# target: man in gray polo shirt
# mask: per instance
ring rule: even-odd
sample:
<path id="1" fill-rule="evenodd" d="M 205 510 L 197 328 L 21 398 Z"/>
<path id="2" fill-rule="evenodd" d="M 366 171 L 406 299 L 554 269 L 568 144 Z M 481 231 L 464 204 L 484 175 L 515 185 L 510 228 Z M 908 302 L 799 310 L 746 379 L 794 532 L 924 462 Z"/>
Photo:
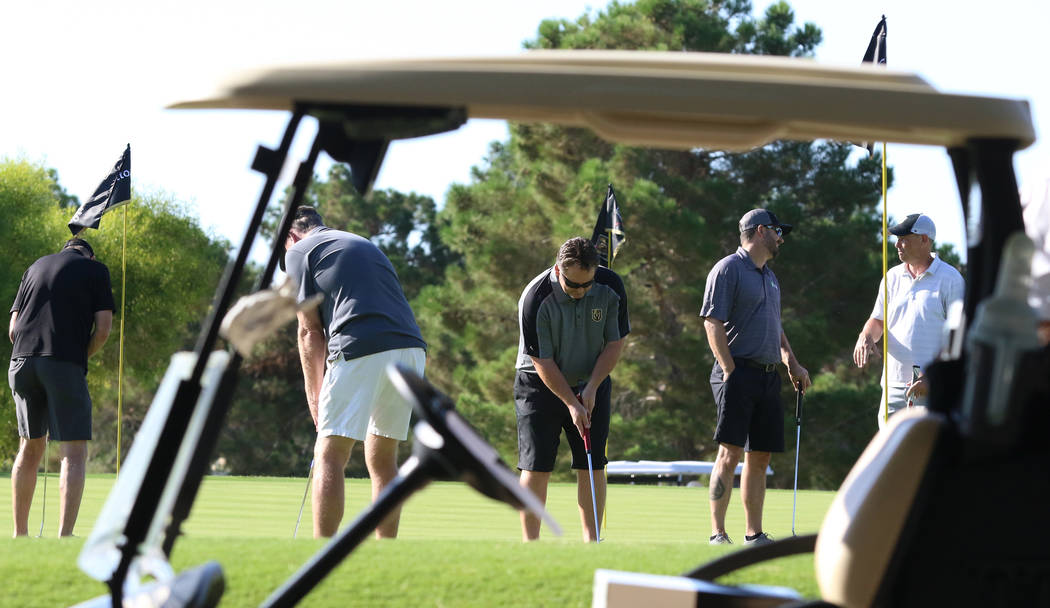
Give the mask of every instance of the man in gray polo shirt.
<path id="1" fill-rule="evenodd" d="M 564 428 L 572 453 L 572 468 L 577 471 L 578 503 L 585 543 L 597 541 L 596 518 L 599 524 L 605 501 L 605 477 L 597 473 L 606 466 L 605 448 L 609 427 L 611 384 L 610 374 L 618 361 L 626 336 L 630 330 L 626 293 L 621 278 L 610 269 L 598 265 L 598 252 L 590 241 L 578 237 L 569 240 L 560 248 L 556 264 L 533 279 L 525 289 L 519 301 L 519 350 L 514 390 L 518 430 L 520 483 L 545 503 L 549 479 L 554 466 L 561 433 Z M 596 513 L 592 516 L 592 505 L 585 449 L 582 437 L 589 429 L 595 470 L 594 487 Z M 521 515 L 523 539 L 527 541 L 539 539 L 540 519 L 524 510 Z"/>
<path id="2" fill-rule="evenodd" d="M 808 371 L 799 364 L 781 327 L 780 286 L 768 262 L 774 258 L 792 226 L 780 222 L 774 214 L 764 209 L 754 209 L 744 215 L 739 223 L 741 245 L 736 252 L 717 262 L 708 275 L 701 312 L 708 341 L 715 358 L 710 381 L 718 411 L 714 439 L 720 443 L 710 480 L 710 503 L 712 526 L 711 544 L 731 544 L 725 522 L 736 466 L 744 455 L 741 490 L 745 514 L 745 544 L 767 544 L 773 540 L 762 529 L 762 515 L 765 493 L 765 472 L 773 452 L 784 452 L 783 406 L 780 397 L 781 381 L 775 367 L 778 361 L 785 363 L 792 384 L 805 390 L 811 385 Z"/>
<path id="3" fill-rule="evenodd" d="M 302 302 L 319 294 L 324 298 L 319 307 L 299 311 L 298 342 L 308 405 L 318 433 L 314 453 L 317 472 L 313 486 L 314 537 L 330 537 L 337 531 L 344 509 L 344 471 L 355 441 L 365 441 L 365 459 L 372 482 L 373 501 L 397 475 L 398 442 L 406 440 L 412 408 L 386 379 L 385 368 L 392 363 L 403 363 L 420 375 L 424 374 L 425 345 L 394 268 L 382 251 L 367 239 L 354 234 L 325 227 L 319 214 L 311 207 L 298 207 L 285 247 L 282 268 L 299 285 L 298 300 Z M 395 509 L 376 529 L 377 538 L 392 538 L 397 536 L 400 509 Z"/>

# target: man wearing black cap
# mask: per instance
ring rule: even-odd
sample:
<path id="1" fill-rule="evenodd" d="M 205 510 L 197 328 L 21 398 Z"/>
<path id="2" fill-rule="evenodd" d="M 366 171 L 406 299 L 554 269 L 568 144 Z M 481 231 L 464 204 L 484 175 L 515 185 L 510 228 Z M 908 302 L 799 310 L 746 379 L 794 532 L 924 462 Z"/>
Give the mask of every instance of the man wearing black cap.
<path id="1" fill-rule="evenodd" d="M 716 264 L 708 275 L 702 308 L 700 313 L 715 361 L 710 380 L 718 412 L 714 438 L 720 445 L 710 480 L 710 502 L 712 525 L 711 544 L 731 544 L 725 522 L 736 467 L 742 455 L 744 463 L 741 479 L 741 491 L 745 513 L 745 544 L 767 544 L 773 541 L 761 528 L 765 491 L 765 473 L 773 452 L 784 452 L 783 406 L 780 398 L 781 380 L 776 368 L 777 361 L 785 363 L 792 384 L 805 390 L 811 384 L 808 372 L 796 359 L 781 326 L 780 286 L 768 262 L 775 258 L 792 226 L 781 223 L 773 213 L 763 209 L 754 209 L 745 214 L 739 222 L 741 246 Z"/>
<path id="2" fill-rule="evenodd" d="M 298 311 L 298 343 L 308 406 L 318 433 L 313 454 L 318 470 L 313 487 L 314 537 L 330 537 L 336 533 L 344 511 L 344 471 L 356 440 L 364 442 L 365 461 L 371 478 L 373 500 L 396 477 L 398 444 L 406 439 L 412 409 L 386 378 L 386 366 L 399 362 L 423 376 L 426 346 L 391 262 L 380 249 L 365 237 L 326 227 L 315 208 L 300 205 L 296 212 L 285 246 L 282 268 L 298 285 L 298 302 L 303 302 L 317 295 L 324 296 L 319 306 Z M 392 538 L 397 536 L 400 509 L 393 510 L 375 530 L 378 538 Z"/>
<path id="3" fill-rule="evenodd" d="M 9 382 L 15 403 L 20 442 L 12 472 L 14 537 L 28 534 L 28 517 L 37 479 L 37 469 L 45 452 L 47 436 L 61 444 L 59 536 L 69 536 L 73 532 L 84 488 L 87 442 L 91 437 L 92 404 L 86 381 L 87 359 L 103 346 L 110 332 L 114 306 L 108 269 L 95 259 L 92 248 L 85 240 L 75 238 L 68 241 L 59 253 L 45 256 L 33 263 L 24 274 L 11 310 L 9 337 L 13 345 L 9 374 Z"/>
<path id="4" fill-rule="evenodd" d="M 888 292 L 888 356 L 882 381 L 884 389 L 879 405 L 878 424 L 881 429 L 889 415 L 902 408 L 926 403 L 927 386 L 922 374 L 940 350 L 943 326 L 953 302 L 961 301 L 964 295 L 964 279 L 955 268 L 939 259 L 933 251 L 936 229 L 933 220 L 924 214 L 912 214 L 888 230 L 897 237 L 896 248 L 902 263 L 889 270 L 884 283 L 880 283 L 874 308 L 859 336 L 854 350 L 854 361 L 858 367 L 863 367 L 877 351 L 875 346 L 883 334 L 884 294 Z"/>

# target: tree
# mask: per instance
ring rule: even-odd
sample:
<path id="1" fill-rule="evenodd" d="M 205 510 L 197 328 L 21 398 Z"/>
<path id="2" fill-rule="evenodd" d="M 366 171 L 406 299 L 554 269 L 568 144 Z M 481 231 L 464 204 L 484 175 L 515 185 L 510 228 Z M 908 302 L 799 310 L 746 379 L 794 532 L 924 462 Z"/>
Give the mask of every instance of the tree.
<path id="1" fill-rule="evenodd" d="M 509 142 L 493 144 L 483 166 L 475 169 L 471 184 L 453 187 L 439 218 L 448 222 L 442 235 L 448 246 L 463 256 L 464 265 L 448 267 L 445 284 L 425 287 L 414 304 L 430 349 L 429 378 L 457 396 L 462 410 L 511 463 L 517 448 L 510 382 L 517 344 L 516 301 L 526 282 L 552 263 L 558 246 L 571 236 L 588 235 L 607 183 L 616 185 L 628 239 L 615 264 L 628 289 L 633 328 L 615 373 L 610 458 L 696 458 L 712 456 L 717 445 L 711 440 L 715 411 L 708 383 L 712 359 L 698 315 L 707 273 L 713 264 L 738 246 L 737 220 L 750 208 L 765 206 L 796 227 L 774 265 L 781 283 L 784 327 L 800 360 L 815 373 L 832 373 L 848 354 L 870 306 L 868 293 L 878 280 L 876 207 L 880 190 L 880 157 L 850 162 L 851 145 L 837 142 L 779 142 L 738 155 L 702 149 L 686 152 L 654 150 L 610 144 L 583 130 L 538 124 L 514 124 Z M 770 6 L 761 18 L 752 17 L 750 3 L 695 0 L 641 0 L 634 4 L 613 3 L 603 11 L 574 20 L 545 20 L 528 48 L 608 48 L 810 55 L 822 34 L 812 23 L 796 27 L 790 6 L 782 2 Z M 863 445 L 851 442 L 845 450 L 851 463 Z M 791 482 L 787 463 L 778 469 L 778 483 Z M 793 403 L 785 381 L 785 402 Z"/>

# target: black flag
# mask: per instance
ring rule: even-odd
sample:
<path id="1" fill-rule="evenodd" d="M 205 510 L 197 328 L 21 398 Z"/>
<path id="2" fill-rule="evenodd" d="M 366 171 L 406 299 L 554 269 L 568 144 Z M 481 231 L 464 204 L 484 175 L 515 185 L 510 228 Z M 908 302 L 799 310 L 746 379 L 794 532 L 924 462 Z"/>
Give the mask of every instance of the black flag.
<path id="1" fill-rule="evenodd" d="M 128 144 L 121 157 L 87 202 L 80 206 L 68 224 L 71 232 L 75 236 L 87 228 L 97 229 L 103 214 L 116 207 L 129 202 L 131 197 L 130 174 L 131 165 L 130 154 L 130 144 Z"/>
<path id="2" fill-rule="evenodd" d="M 886 43 L 887 27 L 885 14 L 883 15 L 879 23 L 877 24 L 863 58 L 861 63 L 875 63 L 881 66 L 886 66 Z M 874 144 L 870 141 L 859 145 L 865 148 L 869 151 L 869 157 L 873 155 L 874 151 Z"/>
<path id="3" fill-rule="evenodd" d="M 599 213 L 592 237 L 592 241 L 598 250 L 601 265 L 610 267 L 620 247 L 626 239 L 623 229 L 623 223 L 613 187 L 609 184 L 606 198 Z"/>
<path id="4" fill-rule="evenodd" d="M 879 65 L 886 65 L 886 42 L 887 26 L 884 14 L 875 29 L 861 63 L 876 63 Z"/>

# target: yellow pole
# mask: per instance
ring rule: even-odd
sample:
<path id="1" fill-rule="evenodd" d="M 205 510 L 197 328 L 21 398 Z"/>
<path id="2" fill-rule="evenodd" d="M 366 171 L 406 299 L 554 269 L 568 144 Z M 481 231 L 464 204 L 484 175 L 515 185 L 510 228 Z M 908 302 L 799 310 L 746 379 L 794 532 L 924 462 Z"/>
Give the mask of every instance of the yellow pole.
<path id="1" fill-rule="evenodd" d="M 602 529 L 607 529 L 608 480 L 607 465 L 603 469 L 603 473 L 605 481 L 606 491 L 606 499 L 603 504 Z M 613 228 L 607 228 L 607 255 L 609 264 L 608 268 L 612 271 L 613 257 Z M 608 463 L 608 450 L 611 433 L 607 433 L 607 439 L 605 449 L 605 458 Z M 609 422 L 611 427 L 611 403 L 609 414 L 610 418 Z M 595 532 L 600 534 L 600 530 Z"/>
<path id="2" fill-rule="evenodd" d="M 883 311 L 883 358 L 884 368 L 883 378 L 884 386 L 883 419 L 884 425 L 888 420 L 888 299 L 887 270 L 888 235 L 887 224 L 887 144 L 883 141 L 882 176 L 883 210 L 882 221 L 882 255 Z"/>
<path id="3" fill-rule="evenodd" d="M 117 445 L 116 474 L 119 479 L 122 429 L 122 402 L 123 396 L 122 392 L 123 382 L 124 354 L 124 330 L 126 287 L 126 251 L 127 229 L 127 210 L 129 203 L 123 206 L 123 229 L 122 252 L 122 279 L 120 325 L 119 329 L 120 333 L 118 355 L 118 392 L 117 415 Z"/>

